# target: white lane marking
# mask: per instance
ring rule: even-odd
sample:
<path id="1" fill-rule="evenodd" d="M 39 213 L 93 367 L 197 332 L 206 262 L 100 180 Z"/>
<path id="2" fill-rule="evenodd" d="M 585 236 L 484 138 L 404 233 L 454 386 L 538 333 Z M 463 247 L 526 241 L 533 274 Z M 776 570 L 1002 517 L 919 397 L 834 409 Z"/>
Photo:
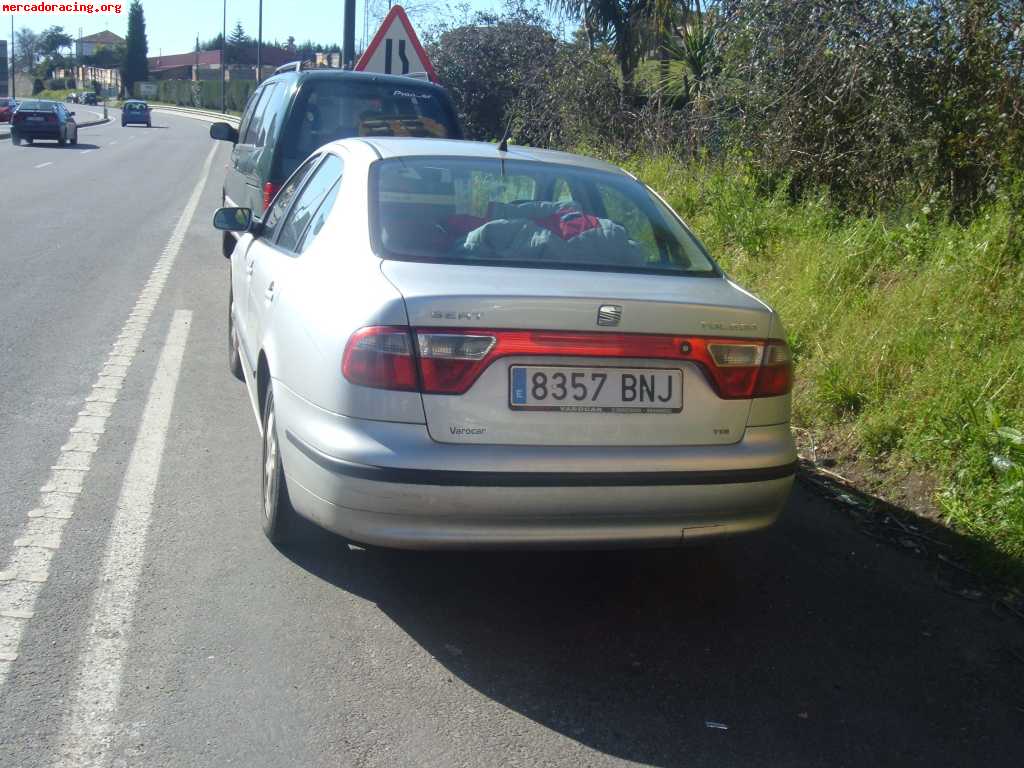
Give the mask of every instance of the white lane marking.
<path id="1" fill-rule="evenodd" d="M 108 143 L 110 144 L 108 145 L 112 146 L 117 144 L 119 140 L 115 140 Z"/>
<path id="2" fill-rule="evenodd" d="M 86 155 L 95 151 L 96 150 L 90 149 L 82 152 L 81 151 L 81 155 Z"/>
<path id="3" fill-rule="evenodd" d="M 54 164 L 51 162 L 46 162 L 33 166 L 37 169 L 45 167 Z"/>
<path id="4" fill-rule="evenodd" d="M 205 186 L 216 147 L 211 147 L 191 196 L 111 350 L 73 426 L 34 508 L 27 513 L 28 520 L 14 544 L 11 560 L 0 572 L 0 692 L 17 657 L 24 632 L 34 612 L 37 598 L 49 576 L 53 554 L 60 545 L 64 526 L 73 513 L 74 505 L 82 489 L 110 412 L 117 400 L 126 373 L 134 358 L 153 311 L 176 258 Z"/>
<path id="5" fill-rule="evenodd" d="M 70 697 L 70 708 L 64 720 L 62 741 L 56 765 L 71 767 L 106 765 L 112 739 L 114 718 L 128 645 L 154 499 L 178 380 L 189 332 L 192 312 L 178 309 L 174 314 L 156 370 L 122 486 L 92 611 L 92 620 L 79 661 L 77 680 Z"/>

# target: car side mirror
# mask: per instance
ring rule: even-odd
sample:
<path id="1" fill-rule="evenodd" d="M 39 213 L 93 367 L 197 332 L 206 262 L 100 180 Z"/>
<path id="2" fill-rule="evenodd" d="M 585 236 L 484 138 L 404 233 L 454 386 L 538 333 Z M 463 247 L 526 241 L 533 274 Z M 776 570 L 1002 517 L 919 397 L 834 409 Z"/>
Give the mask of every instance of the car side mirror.
<path id="1" fill-rule="evenodd" d="M 254 220 L 251 209 L 247 208 L 231 207 L 225 207 L 217 210 L 214 215 L 213 220 L 214 227 L 219 230 L 233 232 L 248 232 L 253 229 Z"/>
<path id="2" fill-rule="evenodd" d="M 211 125 L 209 131 L 211 138 L 215 140 L 228 141 L 234 144 L 238 142 L 238 131 L 228 123 L 224 122 L 219 122 Z"/>

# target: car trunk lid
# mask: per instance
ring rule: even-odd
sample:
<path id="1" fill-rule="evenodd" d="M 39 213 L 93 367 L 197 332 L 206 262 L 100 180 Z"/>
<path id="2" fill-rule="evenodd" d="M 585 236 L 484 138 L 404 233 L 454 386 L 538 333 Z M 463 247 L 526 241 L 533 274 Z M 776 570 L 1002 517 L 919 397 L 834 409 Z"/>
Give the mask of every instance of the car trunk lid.
<path id="1" fill-rule="evenodd" d="M 427 425 L 433 440 L 448 443 L 547 445 L 692 445 L 733 443 L 742 438 L 750 406 L 749 398 L 720 398 L 714 379 L 696 355 L 676 354 L 683 344 L 702 344 L 705 338 L 765 339 L 771 334 L 772 314 L 762 303 L 721 276 L 695 277 L 384 261 L 381 270 L 403 295 L 420 357 Z M 453 394 L 437 394 L 445 380 L 433 376 L 431 355 L 450 353 L 453 343 L 470 355 L 483 354 L 482 370 L 470 372 L 471 384 L 462 392 L 456 381 Z M 543 379 L 545 384 L 528 394 L 521 392 Z"/>

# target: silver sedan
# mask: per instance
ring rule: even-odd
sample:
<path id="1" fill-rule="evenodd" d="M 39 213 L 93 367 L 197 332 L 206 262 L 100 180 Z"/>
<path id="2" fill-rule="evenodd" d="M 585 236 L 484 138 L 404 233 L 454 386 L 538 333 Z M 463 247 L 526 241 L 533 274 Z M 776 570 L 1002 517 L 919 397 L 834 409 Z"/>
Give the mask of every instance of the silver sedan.
<path id="1" fill-rule="evenodd" d="M 224 208 L 215 214 L 215 226 L 239 235 L 230 259 L 229 348 L 231 370 L 244 381 L 263 437 L 262 522 L 269 539 L 282 543 L 298 514 L 355 541 L 405 548 L 669 545 L 763 528 L 775 521 L 791 489 L 796 456 L 789 426 L 792 366 L 783 328 L 775 312 L 723 274 L 691 231 L 659 196 L 632 175 L 598 160 L 558 152 L 460 141 L 384 138 L 341 140 L 318 149 L 284 184 L 261 221 L 246 209 Z"/>

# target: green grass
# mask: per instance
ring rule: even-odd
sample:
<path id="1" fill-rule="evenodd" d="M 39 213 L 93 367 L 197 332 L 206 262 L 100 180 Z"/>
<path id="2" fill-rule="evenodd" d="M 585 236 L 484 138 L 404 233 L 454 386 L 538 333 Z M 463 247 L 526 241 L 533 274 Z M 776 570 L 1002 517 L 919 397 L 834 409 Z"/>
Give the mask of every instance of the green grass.
<path id="1" fill-rule="evenodd" d="M 82 93 L 77 89 L 62 89 L 58 90 L 44 90 L 36 94 L 29 96 L 24 96 L 25 99 L 38 99 L 47 100 L 64 101 L 69 93 Z"/>
<path id="2" fill-rule="evenodd" d="M 949 525 L 1024 565 L 1024 249 L 1011 235 L 1012 212 L 1006 201 L 991 205 L 967 225 L 957 225 L 925 204 L 909 205 L 900 215 L 842 217 L 824 196 L 797 204 L 760 192 L 754 178 L 739 164 L 682 164 L 668 157 L 617 159 L 660 192 L 704 240 L 723 268 L 781 312 L 798 363 L 793 415 L 798 425 L 821 430 L 840 429 L 851 434 L 860 454 L 882 466 L 913 468 L 929 473 L 940 481 L 935 503 Z"/>

